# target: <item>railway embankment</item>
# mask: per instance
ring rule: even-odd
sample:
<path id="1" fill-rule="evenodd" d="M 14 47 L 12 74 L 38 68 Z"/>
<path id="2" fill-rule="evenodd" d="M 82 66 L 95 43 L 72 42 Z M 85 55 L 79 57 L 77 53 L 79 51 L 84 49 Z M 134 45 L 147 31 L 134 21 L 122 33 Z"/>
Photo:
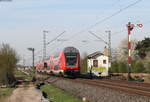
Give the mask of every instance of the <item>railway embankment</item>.
<path id="1" fill-rule="evenodd" d="M 55 87 L 55 86 L 48 84 L 44 84 L 39 87 L 42 92 L 44 97 L 46 98 L 51 102 L 84 102 L 82 100 L 76 97 L 75 96 L 68 93 L 63 90 L 60 89 Z"/>
<path id="2" fill-rule="evenodd" d="M 64 90 L 64 91 L 80 98 L 86 100 L 86 102 L 150 102 L 150 97 L 142 96 L 142 95 L 126 93 L 121 91 L 110 89 L 111 88 L 100 87 L 88 84 L 83 83 L 79 83 L 75 81 L 72 81 L 61 78 L 55 78 L 51 77 L 53 78 L 49 78 L 48 83 L 49 83 L 54 86 L 57 86 L 55 87 L 62 89 L 60 90 Z M 90 79 L 89 80 L 90 82 Z"/>
<path id="3" fill-rule="evenodd" d="M 32 82 L 31 76 L 30 76 L 19 71 L 18 71 L 15 73 L 16 77 L 18 83 L 17 83 L 15 88 L 13 88 L 13 90 L 9 91 L 11 90 L 3 90 L 7 88 L 5 88 L 1 89 L 0 92 L 0 97 L 2 97 L 1 96 L 5 98 L 0 98 L 0 101 L 1 102 L 82 102 L 82 100 L 78 98 L 73 95 L 69 94 L 66 92 L 62 90 L 51 85 L 44 84 L 39 86 L 40 87 L 37 87 L 37 83 L 36 82 Z M 46 75 L 45 79 L 46 78 L 45 80 L 48 79 Z M 42 77 L 42 81 L 44 81 L 43 79 Z M 2 91 L 3 93 L 3 94 L 1 93 Z M 3 96 L 8 96 L 6 97 Z"/>

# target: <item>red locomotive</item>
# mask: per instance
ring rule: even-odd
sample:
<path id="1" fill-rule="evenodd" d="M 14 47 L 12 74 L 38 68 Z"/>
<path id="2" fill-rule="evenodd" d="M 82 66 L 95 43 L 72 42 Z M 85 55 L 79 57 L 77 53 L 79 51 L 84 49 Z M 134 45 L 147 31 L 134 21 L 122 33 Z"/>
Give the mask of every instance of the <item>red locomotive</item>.
<path id="1" fill-rule="evenodd" d="M 80 55 L 79 50 L 75 49 L 77 48 L 71 47 L 67 47 L 65 48 L 64 49 L 64 50 L 60 52 L 59 56 L 53 57 L 55 56 L 50 56 L 50 58 L 48 60 L 42 61 L 38 63 L 37 62 L 36 68 L 37 72 L 45 72 L 51 74 L 59 75 L 68 76 L 75 76 L 79 74 L 80 72 Z"/>

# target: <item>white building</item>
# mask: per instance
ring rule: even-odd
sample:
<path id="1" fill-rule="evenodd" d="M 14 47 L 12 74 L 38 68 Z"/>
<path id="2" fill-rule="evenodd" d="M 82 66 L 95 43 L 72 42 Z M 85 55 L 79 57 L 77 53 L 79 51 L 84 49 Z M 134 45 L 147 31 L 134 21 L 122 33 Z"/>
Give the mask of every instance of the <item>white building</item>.
<path id="1" fill-rule="evenodd" d="M 108 76 L 108 73 L 110 65 L 109 61 L 109 57 L 104 55 L 104 54 L 99 51 L 95 52 L 89 55 L 88 56 L 87 65 L 88 63 L 87 67 L 88 65 L 88 72 L 90 72 L 90 71 L 97 76 Z"/>

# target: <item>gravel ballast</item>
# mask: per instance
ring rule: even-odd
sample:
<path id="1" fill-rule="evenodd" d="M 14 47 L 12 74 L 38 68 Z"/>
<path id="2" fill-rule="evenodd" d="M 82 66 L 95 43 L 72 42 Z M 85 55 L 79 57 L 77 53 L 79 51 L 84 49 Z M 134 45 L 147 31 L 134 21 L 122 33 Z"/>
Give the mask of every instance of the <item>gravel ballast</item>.
<path id="1" fill-rule="evenodd" d="M 71 81 L 60 79 L 62 80 L 57 80 L 53 81 L 53 78 L 50 78 L 51 81 L 52 79 L 52 84 L 57 87 L 63 90 L 76 96 L 80 98 L 86 98 L 87 102 L 150 102 L 150 97 L 140 96 L 141 95 L 130 94 L 122 92 L 116 91 L 111 89 L 100 87 L 98 87 L 90 85 L 80 83 L 76 83 Z"/>

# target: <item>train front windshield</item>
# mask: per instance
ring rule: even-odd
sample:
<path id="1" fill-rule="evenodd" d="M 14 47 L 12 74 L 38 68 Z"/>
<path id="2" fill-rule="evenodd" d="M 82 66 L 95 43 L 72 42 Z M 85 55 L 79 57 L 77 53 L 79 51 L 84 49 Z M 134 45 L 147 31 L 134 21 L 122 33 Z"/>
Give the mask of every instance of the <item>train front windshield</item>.
<path id="1" fill-rule="evenodd" d="M 66 66 L 71 67 L 76 66 L 77 60 L 77 55 L 66 55 Z"/>

